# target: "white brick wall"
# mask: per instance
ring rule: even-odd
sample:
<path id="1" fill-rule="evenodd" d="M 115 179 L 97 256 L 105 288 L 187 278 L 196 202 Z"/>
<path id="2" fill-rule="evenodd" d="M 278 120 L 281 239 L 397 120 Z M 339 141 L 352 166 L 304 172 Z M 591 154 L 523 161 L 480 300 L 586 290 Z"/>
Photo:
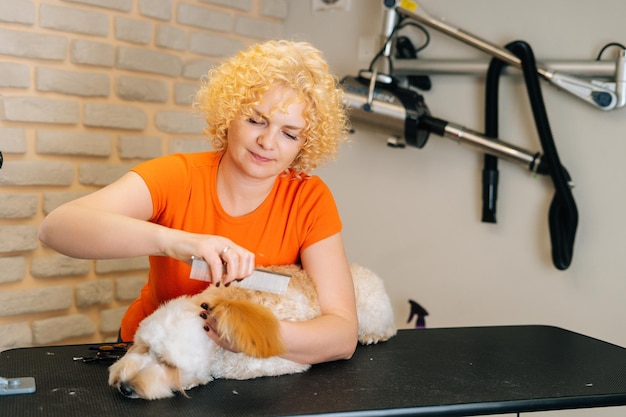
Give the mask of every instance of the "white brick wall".
<path id="1" fill-rule="evenodd" d="M 252 42 L 281 37 L 289 0 L 0 0 L 0 150 L 4 156 L 4 164 L 0 171 L 0 349 L 37 345 L 110 341 L 116 337 L 119 322 L 128 304 L 135 298 L 146 279 L 147 258 L 95 261 L 70 259 L 44 247 L 37 239 L 37 229 L 45 214 L 61 204 L 110 183 L 140 161 L 175 152 L 196 152 L 209 149 L 201 134 L 204 123 L 191 109 L 191 99 L 202 76 L 218 61 Z"/>

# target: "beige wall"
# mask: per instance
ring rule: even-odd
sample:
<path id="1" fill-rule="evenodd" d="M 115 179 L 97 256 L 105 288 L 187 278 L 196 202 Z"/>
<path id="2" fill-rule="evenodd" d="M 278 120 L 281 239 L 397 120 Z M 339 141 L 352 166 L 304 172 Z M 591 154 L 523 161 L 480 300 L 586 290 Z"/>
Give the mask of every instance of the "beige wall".
<path id="1" fill-rule="evenodd" d="M 120 319 L 127 305 L 137 294 L 146 277 L 147 259 L 97 261 L 68 259 L 41 245 L 37 239 L 37 228 L 45 214 L 61 203 L 110 183 L 140 161 L 173 152 L 193 152 L 208 148 L 201 135 L 203 122 L 191 112 L 190 100 L 202 75 L 223 56 L 230 55 L 251 42 L 281 36 L 288 5 L 287 0 L 0 0 L 0 149 L 4 156 L 4 165 L 0 171 L 0 349 L 21 346 L 96 342 L 115 338 Z"/>
<path id="2" fill-rule="evenodd" d="M 577 184 L 573 190 L 580 216 L 572 265 L 564 272 L 551 265 L 548 229 L 548 210 L 554 191 L 548 178 L 536 178 L 517 165 L 501 161 L 497 224 L 480 223 L 482 154 L 432 134 L 425 148 L 392 149 L 385 146 L 386 135 L 362 124 L 357 125 L 351 142 L 342 148 L 338 162 L 318 172 L 332 188 L 342 214 L 346 247 L 351 260 L 373 268 L 387 283 L 399 325 L 407 326 L 410 297 L 428 309 L 427 327 L 532 324 L 556 325 L 626 347 L 626 266 L 624 258 L 626 192 L 621 184 L 626 178 L 626 137 L 626 108 L 603 112 L 542 82 L 548 115 L 561 160 Z M 601 0 L 593 3 L 581 0 L 423 0 L 418 3 L 430 13 L 501 46 L 516 39 L 524 39 L 533 47 L 537 60 L 572 60 L 593 61 L 602 47 L 612 41 L 626 43 L 625 25 L 626 3 L 620 0 Z M 339 75 L 356 75 L 359 68 L 367 68 L 368 62 L 357 59 L 358 38 L 375 36 L 381 32 L 381 0 L 358 0 L 348 12 L 313 13 L 308 2 L 291 2 L 285 35 L 308 39 L 328 54 Z M 433 115 L 482 132 L 484 124 L 484 75 L 437 75 L 432 77 L 433 88 L 423 94 Z M 512 143 L 532 151 L 540 149 L 521 78 L 506 76 L 501 81 L 500 136 Z M 467 59 L 488 61 L 487 55 L 431 29 L 431 44 L 419 55 L 421 59 Z M 617 49 L 608 49 L 602 59 L 615 61 Z"/>

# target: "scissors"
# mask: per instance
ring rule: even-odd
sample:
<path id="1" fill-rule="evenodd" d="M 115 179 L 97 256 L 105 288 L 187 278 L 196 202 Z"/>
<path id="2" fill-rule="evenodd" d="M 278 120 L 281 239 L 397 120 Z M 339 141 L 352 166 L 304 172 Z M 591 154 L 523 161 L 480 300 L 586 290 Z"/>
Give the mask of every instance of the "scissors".
<path id="1" fill-rule="evenodd" d="M 108 345 L 90 346 L 89 350 L 97 352 L 94 356 L 80 357 L 73 357 L 73 361 L 81 361 L 85 363 L 96 361 L 115 361 L 119 359 L 126 353 L 128 348 L 128 344 L 124 343 L 117 343 L 112 345 Z"/>

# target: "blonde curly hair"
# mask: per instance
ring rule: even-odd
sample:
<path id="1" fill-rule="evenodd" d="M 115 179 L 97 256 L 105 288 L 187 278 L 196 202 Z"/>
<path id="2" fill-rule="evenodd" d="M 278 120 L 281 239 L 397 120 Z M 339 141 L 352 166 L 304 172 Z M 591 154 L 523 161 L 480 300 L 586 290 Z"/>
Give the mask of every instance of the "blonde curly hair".
<path id="1" fill-rule="evenodd" d="M 336 157 L 340 142 L 346 140 L 349 129 L 349 122 L 343 100 L 343 91 L 339 86 L 337 78 L 331 74 L 321 52 L 307 42 L 298 42 L 279 40 L 253 45 L 227 60 L 217 67 L 210 70 L 194 100 L 194 107 L 202 113 L 208 125 L 204 132 L 215 150 L 222 151 L 227 148 L 227 132 L 231 121 L 237 118 L 247 118 L 253 115 L 253 107 L 260 104 L 262 95 L 272 87 L 277 85 L 291 89 L 297 93 L 298 99 L 305 103 L 304 116 L 306 126 L 302 133 L 304 140 L 304 146 L 290 167 L 297 173 L 308 173 L 321 164 Z"/>

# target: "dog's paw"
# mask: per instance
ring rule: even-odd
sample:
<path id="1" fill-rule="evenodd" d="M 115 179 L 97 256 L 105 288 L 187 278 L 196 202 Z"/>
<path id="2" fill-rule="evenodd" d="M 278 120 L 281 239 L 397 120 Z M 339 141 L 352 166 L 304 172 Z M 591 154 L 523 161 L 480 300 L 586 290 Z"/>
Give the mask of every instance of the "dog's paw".
<path id="1" fill-rule="evenodd" d="M 254 302 L 243 299 L 234 299 L 228 296 L 225 291 L 215 291 L 201 299 L 201 307 L 217 322 L 216 329 L 219 335 L 236 350 L 252 357 L 263 358 L 279 355 L 285 351 L 279 331 L 279 322 L 275 315 L 267 308 Z"/>
<path id="2" fill-rule="evenodd" d="M 392 337 L 396 335 L 396 328 L 389 328 L 383 331 L 372 333 L 360 333 L 358 338 L 360 343 L 364 345 L 376 344 L 380 342 L 384 342 L 388 340 Z"/>

